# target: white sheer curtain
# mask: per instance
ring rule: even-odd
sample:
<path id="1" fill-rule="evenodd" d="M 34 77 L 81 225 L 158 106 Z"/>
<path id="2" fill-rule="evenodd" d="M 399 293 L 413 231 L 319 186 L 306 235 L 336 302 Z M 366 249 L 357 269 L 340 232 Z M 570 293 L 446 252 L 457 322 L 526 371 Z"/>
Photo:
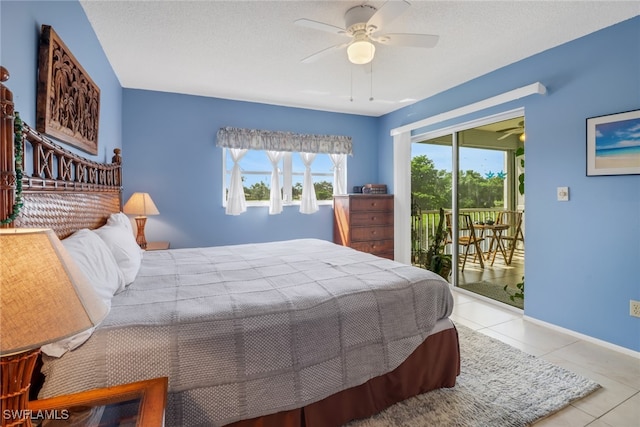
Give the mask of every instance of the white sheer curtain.
<path id="1" fill-rule="evenodd" d="M 319 210 L 317 202 L 316 195 L 311 172 L 311 165 L 316 157 L 316 153 L 309 153 L 301 152 L 299 154 L 305 166 L 303 185 L 300 207 L 300 213 L 311 214 Z"/>
<path id="2" fill-rule="evenodd" d="M 246 211 L 246 202 L 245 198 L 241 171 L 239 166 L 239 162 L 243 156 L 247 153 L 248 149 L 229 148 L 229 152 L 234 163 L 232 170 L 231 177 L 227 198 L 226 215 L 238 215 Z"/>
<path id="3" fill-rule="evenodd" d="M 346 176 L 345 172 L 346 154 L 328 154 L 333 164 L 334 168 L 334 176 L 333 191 L 333 195 L 340 195 L 347 194 L 346 187 Z"/>
<path id="4" fill-rule="evenodd" d="M 279 180 L 278 165 L 280 161 L 284 156 L 284 152 L 274 151 L 266 151 L 266 155 L 271 163 L 272 167 L 270 190 L 269 214 L 272 215 L 281 213 L 283 209 L 282 196 Z"/>

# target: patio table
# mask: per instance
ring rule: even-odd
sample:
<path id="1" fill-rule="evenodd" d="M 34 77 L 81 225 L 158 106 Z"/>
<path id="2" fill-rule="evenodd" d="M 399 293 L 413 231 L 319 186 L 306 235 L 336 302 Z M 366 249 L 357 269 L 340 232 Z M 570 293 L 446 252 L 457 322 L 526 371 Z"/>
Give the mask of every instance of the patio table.
<path id="1" fill-rule="evenodd" d="M 501 252 L 506 266 L 510 264 L 510 263 L 506 254 L 505 248 L 502 242 L 502 233 L 509 228 L 509 224 L 494 224 L 478 223 L 473 226 L 481 231 L 481 237 L 484 237 L 485 230 L 491 230 L 491 235 L 486 237 L 490 237 L 489 243 L 489 247 L 486 253 L 486 258 L 488 261 L 491 257 L 491 267 L 494 264 L 497 252 Z M 494 247 L 494 241 L 495 243 L 495 250 Z"/>

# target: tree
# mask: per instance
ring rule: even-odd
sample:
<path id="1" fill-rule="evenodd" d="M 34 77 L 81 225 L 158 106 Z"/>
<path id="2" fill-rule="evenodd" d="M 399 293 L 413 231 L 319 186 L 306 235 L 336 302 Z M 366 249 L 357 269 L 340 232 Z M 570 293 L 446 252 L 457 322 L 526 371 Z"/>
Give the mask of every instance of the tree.
<path id="1" fill-rule="evenodd" d="M 435 210 L 441 207 L 447 209 L 451 209 L 451 173 L 444 170 L 436 170 L 433 161 L 424 155 L 420 155 L 413 158 L 411 162 L 411 190 L 416 204 L 423 210 Z"/>
<path id="2" fill-rule="evenodd" d="M 459 175 L 458 190 L 459 197 L 458 202 L 460 208 L 493 208 L 503 204 L 503 193 L 504 183 L 503 179 L 495 176 L 490 178 L 486 178 L 482 176 L 478 172 L 471 170 L 461 171 Z"/>
<path id="3" fill-rule="evenodd" d="M 451 209 L 452 179 L 452 173 L 445 170 L 436 170 L 433 161 L 424 155 L 413 157 L 411 165 L 412 194 L 415 204 L 423 210 L 436 210 L 440 208 Z M 498 176 L 484 177 L 478 172 L 471 170 L 460 171 L 458 181 L 458 203 L 460 208 L 492 208 L 503 205 L 504 179 Z"/>
<path id="4" fill-rule="evenodd" d="M 297 183 L 292 186 L 292 199 L 295 200 L 299 200 L 301 199 L 302 189 L 302 185 L 301 183 Z"/>
<path id="5" fill-rule="evenodd" d="M 314 186 L 317 200 L 333 200 L 333 186 L 331 182 L 325 181 L 320 181 L 322 182 L 314 183 Z"/>
<path id="6" fill-rule="evenodd" d="M 249 187 L 244 186 L 245 198 L 247 200 L 269 200 L 270 196 L 270 187 L 265 184 L 265 183 L 261 181 L 254 184 Z"/>
<path id="7" fill-rule="evenodd" d="M 333 186 L 331 182 L 325 181 L 319 182 L 314 182 L 314 186 L 317 200 L 333 200 Z M 292 186 L 292 196 L 293 200 L 300 200 L 302 193 L 302 187 L 303 187 L 301 183 L 297 183 Z"/>
<path id="8" fill-rule="evenodd" d="M 252 184 L 250 187 L 244 186 L 245 199 L 248 201 L 268 201 L 270 198 L 270 187 L 262 181 Z M 317 200 L 332 200 L 333 196 L 333 184 L 327 181 L 315 182 L 314 185 Z M 302 183 L 296 183 L 292 188 L 292 196 L 294 200 L 300 200 L 302 189 Z"/>

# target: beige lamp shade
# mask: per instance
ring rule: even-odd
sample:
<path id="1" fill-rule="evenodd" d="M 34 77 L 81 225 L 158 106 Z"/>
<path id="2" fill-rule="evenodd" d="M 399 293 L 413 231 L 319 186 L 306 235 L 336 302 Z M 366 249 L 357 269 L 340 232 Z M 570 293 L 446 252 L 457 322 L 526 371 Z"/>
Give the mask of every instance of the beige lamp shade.
<path id="1" fill-rule="evenodd" d="M 153 201 L 148 193 L 135 192 L 129 199 L 124 206 L 123 211 L 125 214 L 129 214 L 142 216 L 157 215 L 159 214 L 159 212 Z"/>
<path id="2" fill-rule="evenodd" d="M 10 229 L 0 229 L 0 355 L 4 356 L 23 352 L 76 334 L 99 324 L 108 313 L 108 308 L 95 292 L 88 280 L 73 261 L 53 231 L 48 229 Z"/>

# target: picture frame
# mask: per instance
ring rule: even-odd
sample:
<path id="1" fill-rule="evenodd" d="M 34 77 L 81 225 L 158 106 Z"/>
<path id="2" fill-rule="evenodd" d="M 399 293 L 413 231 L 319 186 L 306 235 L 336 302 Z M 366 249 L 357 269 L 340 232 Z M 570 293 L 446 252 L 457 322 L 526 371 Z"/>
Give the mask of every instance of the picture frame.
<path id="1" fill-rule="evenodd" d="M 640 110 L 633 110 L 624 112 L 588 118 L 586 122 L 587 140 L 587 176 L 618 175 L 640 174 Z"/>
<path id="2" fill-rule="evenodd" d="M 63 41 L 49 25 L 42 25 L 39 49 L 39 64 L 36 105 L 36 129 L 40 132 L 71 145 L 93 155 L 98 155 L 98 142 L 100 107 L 100 90 Z"/>
<path id="3" fill-rule="evenodd" d="M 164 425 L 164 415 L 166 406 L 168 382 L 168 377 L 159 377 L 130 383 L 83 391 L 71 394 L 33 400 L 28 402 L 28 407 L 35 421 L 41 421 L 33 425 L 74 426 L 84 425 L 101 426 L 139 426 L 160 427 Z"/>

